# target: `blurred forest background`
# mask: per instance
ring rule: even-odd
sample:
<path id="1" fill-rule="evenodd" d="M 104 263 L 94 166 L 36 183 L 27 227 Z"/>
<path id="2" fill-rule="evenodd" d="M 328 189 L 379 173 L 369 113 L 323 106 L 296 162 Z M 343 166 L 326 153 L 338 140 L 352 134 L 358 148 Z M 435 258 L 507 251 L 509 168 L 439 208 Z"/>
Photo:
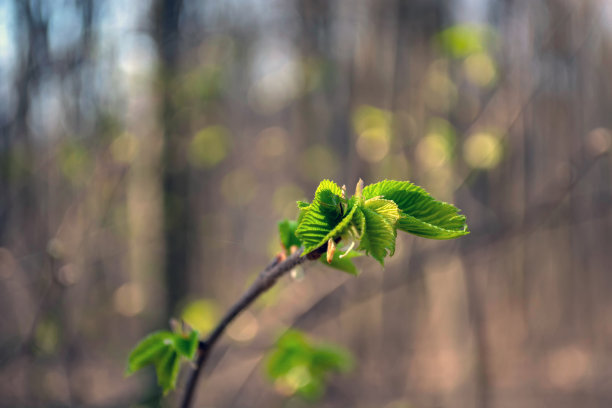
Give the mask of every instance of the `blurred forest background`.
<path id="1" fill-rule="evenodd" d="M 275 222 L 297 214 L 295 200 L 310 199 L 319 180 L 329 177 L 352 192 L 359 176 L 369 183 L 386 178 L 412 181 L 465 211 L 472 234 L 456 241 L 431 241 L 400 234 L 397 252 L 383 270 L 372 260 L 363 260 L 359 279 L 313 264 L 295 273 L 236 321 L 215 350 L 198 393 L 197 406 L 204 407 L 575 407 L 612 407 L 612 2 L 605 0 L 140 0 L 0 0 L 0 407 L 58 407 L 173 406 L 184 388 L 185 366 L 176 392 L 162 399 L 152 369 L 124 378 L 128 350 L 149 331 L 166 327 L 170 316 L 180 316 L 206 332 L 280 248 Z M 261 357 L 288 326 L 303 330 L 314 338 L 343 345 L 355 355 L 356 367 L 350 374 L 330 377 L 326 396 L 310 405 L 265 381 Z"/>

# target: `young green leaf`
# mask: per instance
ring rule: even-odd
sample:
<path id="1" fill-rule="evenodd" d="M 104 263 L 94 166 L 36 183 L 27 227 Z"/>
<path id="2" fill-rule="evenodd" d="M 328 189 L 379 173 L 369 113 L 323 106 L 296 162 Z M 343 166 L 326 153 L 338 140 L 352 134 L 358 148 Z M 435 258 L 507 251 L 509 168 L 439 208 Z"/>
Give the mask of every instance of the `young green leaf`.
<path id="1" fill-rule="evenodd" d="M 312 365 L 315 371 L 324 372 L 332 370 L 345 373 L 351 371 L 354 365 L 354 360 L 351 354 L 346 349 L 329 344 L 322 344 L 316 348 L 312 356 Z"/>
<path id="2" fill-rule="evenodd" d="M 156 332 L 148 336 L 139 343 L 131 353 L 128 359 L 128 363 L 127 374 L 131 374 L 136 371 L 148 365 L 153 364 L 156 370 L 158 384 L 162 387 L 164 394 L 173 389 L 174 389 L 180 366 L 181 355 L 191 361 L 195 356 L 199 342 L 199 336 L 197 331 L 193 330 L 187 335 L 166 331 L 162 331 Z"/>
<path id="3" fill-rule="evenodd" d="M 180 367 L 180 357 L 176 351 L 171 348 L 167 348 L 164 353 L 156 364 L 156 372 L 159 386 L 162 387 L 163 393 L 166 394 L 175 388 L 176 383 Z"/>
<path id="4" fill-rule="evenodd" d="M 360 207 L 359 209 L 354 213 L 352 223 L 356 232 L 356 234 L 355 238 L 360 239 L 362 238 L 365 231 L 366 226 L 365 223 L 365 217 Z M 354 206 L 358 206 L 357 202 Z M 349 203 L 350 205 L 350 200 Z"/>
<path id="5" fill-rule="evenodd" d="M 364 202 L 364 207 L 368 209 L 372 210 L 383 217 L 387 223 L 394 227 L 400 216 L 400 211 L 398 207 L 395 202 L 390 200 L 379 198 L 372 198 Z"/>
<path id="6" fill-rule="evenodd" d="M 127 375 L 131 374 L 147 365 L 155 363 L 174 340 L 174 333 L 167 331 L 159 331 L 151 334 L 145 338 L 133 349 L 128 358 Z"/>
<path id="7" fill-rule="evenodd" d="M 287 255 L 289 255 L 291 247 L 294 246 L 300 247 L 301 243 L 295 234 L 298 224 L 296 221 L 284 220 L 278 223 L 279 232 L 281 243 Z"/>
<path id="8" fill-rule="evenodd" d="M 194 330 L 189 333 L 188 337 L 184 337 L 179 334 L 175 334 L 175 342 L 176 350 L 179 354 L 188 359 L 191 360 L 195 357 L 199 343 L 199 333 Z"/>
<path id="9" fill-rule="evenodd" d="M 351 259 L 353 258 L 362 256 L 362 254 L 356 251 L 351 250 L 344 255 L 344 252 L 337 249 L 331 262 L 332 263 L 328 263 L 325 256 L 320 257 L 320 262 L 327 266 L 343 271 L 355 276 L 359 275 L 359 271 L 352 261 Z"/>
<path id="10" fill-rule="evenodd" d="M 303 254 L 306 255 L 326 243 L 331 238 L 342 232 L 342 229 L 346 227 L 350 221 L 350 218 L 345 224 L 339 225 L 342 220 L 343 222 L 342 207 L 343 200 L 341 188 L 334 183 L 328 180 L 324 180 L 320 184 L 315 193 L 315 197 L 312 203 L 307 207 L 302 209 L 303 213 L 300 216 L 299 223 L 296 233 L 297 238 L 301 241 L 304 246 Z"/>
<path id="11" fill-rule="evenodd" d="M 359 249 L 363 250 L 374 258 L 384 266 L 384 258 L 388 255 L 394 254 L 396 234 L 395 226 L 389 223 L 385 217 L 372 209 L 363 207 L 362 210 L 365 221 L 365 231 L 361 239 Z"/>
<path id="12" fill-rule="evenodd" d="M 394 201 L 402 213 L 396 227 L 402 230 L 422 237 L 434 239 L 453 239 L 468 234 L 465 216 L 458 213 L 459 211 L 455 206 L 441 201 L 437 201 L 422 188 L 409 182 L 403 181 L 386 180 L 368 186 L 362 191 L 365 201 L 374 197 L 381 197 L 385 199 Z"/>

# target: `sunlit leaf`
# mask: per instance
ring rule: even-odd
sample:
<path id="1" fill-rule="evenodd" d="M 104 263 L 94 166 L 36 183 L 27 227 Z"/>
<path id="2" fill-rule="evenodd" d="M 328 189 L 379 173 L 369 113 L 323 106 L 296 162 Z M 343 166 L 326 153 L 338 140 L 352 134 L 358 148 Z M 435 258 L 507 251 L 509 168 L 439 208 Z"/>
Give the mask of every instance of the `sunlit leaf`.
<path id="1" fill-rule="evenodd" d="M 350 218 L 346 223 L 339 225 L 343 220 L 341 204 L 343 201 L 341 188 L 334 183 L 328 180 L 322 181 L 317 189 L 313 202 L 307 208 L 302 208 L 303 214 L 301 214 L 298 227 L 295 234 L 304 246 L 304 254 L 311 252 L 327 242 L 331 236 L 341 231 L 350 222 Z"/>
<path id="2" fill-rule="evenodd" d="M 321 345 L 314 350 L 312 358 L 312 365 L 314 370 L 324 372 L 332 370 L 340 372 L 348 372 L 354 367 L 354 360 L 351 354 L 344 348 L 329 344 Z"/>
<path id="3" fill-rule="evenodd" d="M 191 360 L 195 357 L 199 343 L 198 332 L 194 330 L 185 335 L 168 331 L 162 331 L 156 332 L 148 336 L 137 345 L 129 355 L 127 373 L 128 375 L 148 365 L 154 365 L 156 372 L 158 383 L 163 390 L 164 394 L 175 388 L 177 378 L 180 367 L 181 356 Z"/>
<path id="4" fill-rule="evenodd" d="M 192 360 L 195 356 L 198 348 L 199 340 L 199 333 L 193 329 L 186 338 L 180 335 L 176 335 L 175 343 L 177 352 L 181 355 L 190 360 Z"/>
<path id="5" fill-rule="evenodd" d="M 427 238 L 438 239 L 451 239 L 468 234 L 465 216 L 458 214 L 459 210 L 453 205 L 433 199 L 424 189 L 409 182 L 401 181 L 386 180 L 368 186 L 363 190 L 364 199 L 380 196 L 386 199 L 394 201 L 401 211 L 400 218 L 397 224 L 397 228 L 410 233 Z"/>
<path id="6" fill-rule="evenodd" d="M 386 222 L 393 226 L 395 225 L 398 220 L 400 216 L 400 211 L 397 205 L 394 201 L 382 198 L 371 198 L 367 199 L 364 205 L 367 209 L 373 210 L 384 218 Z"/>
<path id="7" fill-rule="evenodd" d="M 362 256 L 362 254 L 356 251 L 350 250 L 345 256 L 343 251 L 337 250 L 334 254 L 334 256 L 331 262 L 332 263 L 328 263 L 324 254 L 320 259 L 320 262 L 327 266 L 343 271 L 355 276 L 359 275 L 359 271 L 352 261 L 351 259 L 353 258 Z"/>
<path id="8" fill-rule="evenodd" d="M 287 255 L 289 255 L 291 247 L 294 246 L 300 247 L 301 243 L 295 234 L 298 224 L 296 221 L 284 220 L 278 223 L 279 232 L 281 243 Z"/>
<path id="9" fill-rule="evenodd" d="M 153 363 L 160 358 L 164 350 L 168 348 L 170 343 L 174 342 L 174 333 L 167 331 L 159 331 L 153 333 L 146 337 L 133 349 L 128 358 L 128 362 L 127 373 L 130 374 L 148 365 Z"/>
<path id="10" fill-rule="evenodd" d="M 388 255 L 392 255 L 394 251 L 396 234 L 395 226 L 389 223 L 384 217 L 373 210 L 368 208 L 363 208 L 362 210 L 365 220 L 365 231 L 361 239 L 359 249 L 364 250 L 366 254 L 370 255 L 384 266 L 384 258 Z"/>
<path id="11" fill-rule="evenodd" d="M 156 364 L 156 372 L 159 386 L 160 386 L 165 394 L 175 388 L 176 383 L 180 367 L 180 358 L 177 352 L 171 348 L 167 348 L 159 360 Z"/>

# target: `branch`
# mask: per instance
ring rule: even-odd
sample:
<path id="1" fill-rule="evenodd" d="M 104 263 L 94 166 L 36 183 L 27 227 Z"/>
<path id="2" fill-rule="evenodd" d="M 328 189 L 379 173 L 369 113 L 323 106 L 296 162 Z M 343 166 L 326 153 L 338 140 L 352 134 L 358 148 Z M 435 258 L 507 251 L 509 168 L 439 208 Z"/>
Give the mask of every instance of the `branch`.
<path id="1" fill-rule="evenodd" d="M 206 362 L 211 350 L 223 333 L 228 325 L 244 310 L 250 306 L 258 297 L 272 287 L 277 281 L 282 276 L 297 266 L 309 260 L 317 260 L 326 250 L 326 245 L 302 257 L 302 249 L 300 249 L 282 261 L 278 257 L 260 273 L 257 279 L 234 305 L 229 310 L 213 331 L 209 335 L 206 339 L 200 342 L 198 348 L 198 357 L 195 368 L 188 381 L 185 395 L 181 405 L 182 408 L 189 408 L 193 400 L 198 379 L 203 368 Z"/>

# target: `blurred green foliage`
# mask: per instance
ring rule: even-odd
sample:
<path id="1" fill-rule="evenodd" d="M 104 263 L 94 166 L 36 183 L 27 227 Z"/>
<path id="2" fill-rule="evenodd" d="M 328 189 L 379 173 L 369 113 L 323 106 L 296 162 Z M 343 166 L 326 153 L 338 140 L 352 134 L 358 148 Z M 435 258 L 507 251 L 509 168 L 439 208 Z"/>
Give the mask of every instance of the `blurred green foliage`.
<path id="1" fill-rule="evenodd" d="M 324 394 L 326 382 L 328 375 L 335 372 L 346 373 L 354 367 L 354 359 L 346 349 L 330 344 L 317 344 L 311 340 L 298 330 L 292 329 L 283 334 L 278 340 L 273 350 L 267 355 L 265 366 L 267 376 L 274 383 L 277 390 L 289 396 L 296 394 L 308 400 L 314 401 L 318 399 Z"/>

